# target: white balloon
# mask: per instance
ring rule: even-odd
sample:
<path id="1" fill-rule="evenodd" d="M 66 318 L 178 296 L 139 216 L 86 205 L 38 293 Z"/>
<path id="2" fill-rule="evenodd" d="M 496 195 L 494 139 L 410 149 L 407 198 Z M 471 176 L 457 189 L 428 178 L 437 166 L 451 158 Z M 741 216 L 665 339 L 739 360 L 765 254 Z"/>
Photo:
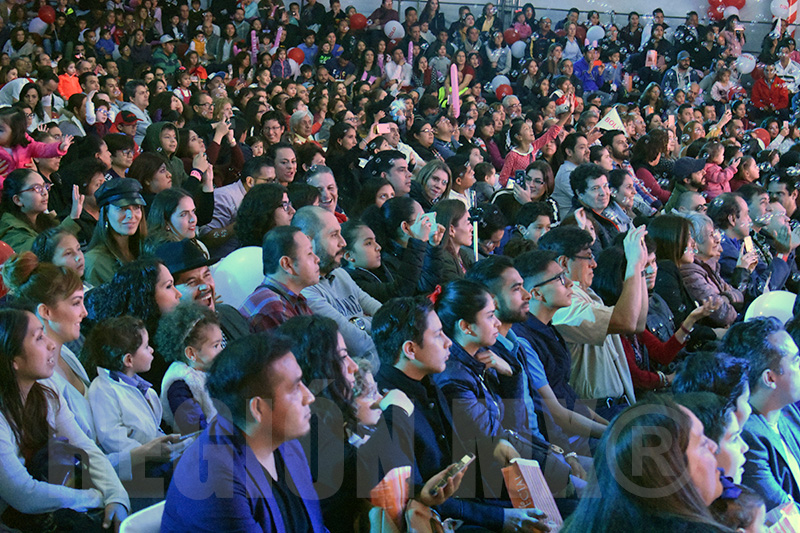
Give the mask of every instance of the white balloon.
<path id="1" fill-rule="evenodd" d="M 605 37 L 605 31 L 601 25 L 596 25 L 589 28 L 586 33 L 586 39 L 590 42 L 596 41 L 598 42 Z"/>
<path id="2" fill-rule="evenodd" d="M 35 33 L 39 35 L 44 35 L 49 25 L 43 21 L 38 17 L 36 17 L 31 21 L 28 29 L 30 33 Z"/>
<path id="3" fill-rule="evenodd" d="M 511 85 L 509 78 L 503 75 L 497 75 L 492 81 L 492 92 L 494 92 L 502 85 Z"/>
<path id="4" fill-rule="evenodd" d="M 512 56 L 516 58 L 520 58 L 524 57 L 526 48 L 526 42 L 521 40 L 516 42 L 511 46 L 511 50 Z"/>
<path id="5" fill-rule="evenodd" d="M 787 291 L 771 291 L 771 292 L 763 294 L 755 299 L 748 308 L 745 317 L 745 321 L 760 317 L 776 317 L 783 325 L 793 318 L 793 308 L 796 296 L 795 294 Z"/>
<path id="6" fill-rule="evenodd" d="M 223 303 L 230 305 L 238 309 L 255 289 L 264 279 L 263 271 L 262 248 L 255 246 L 249 246 L 234 251 L 211 268 L 215 283 L 215 292 L 222 299 Z"/>
<path id="7" fill-rule="evenodd" d="M 388 21 L 384 26 L 384 31 L 386 36 L 390 39 L 401 39 L 405 36 L 405 32 L 402 24 L 397 21 Z"/>
<path id="8" fill-rule="evenodd" d="M 731 16 L 734 15 L 739 16 L 739 9 L 734 6 L 729 6 L 724 9 L 723 14 L 724 18 L 726 19 Z"/>
<path id="9" fill-rule="evenodd" d="M 756 61 L 755 57 L 750 54 L 742 54 L 737 59 L 735 63 L 737 69 L 740 73 L 745 74 L 750 74 L 754 69 L 756 65 Z"/>
<path id="10" fill-rule="evenodd" d="M 770 8 L 772 15 L 778 18 L 784 19 L 788 18 L 789 12 L 789 5 L 788 0 L 773 0 L 771 3 Z"/>

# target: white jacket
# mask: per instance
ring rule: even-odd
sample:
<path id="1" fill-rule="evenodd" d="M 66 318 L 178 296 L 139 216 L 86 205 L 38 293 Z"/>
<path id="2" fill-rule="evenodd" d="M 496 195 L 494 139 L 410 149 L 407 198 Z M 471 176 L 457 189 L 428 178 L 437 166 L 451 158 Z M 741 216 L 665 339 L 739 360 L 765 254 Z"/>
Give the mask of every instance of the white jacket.
<path id="1" fill-rule="evenodd" d="M 190 368 L 186 363 L 176 361 L 171 364 L 164 376 L 162 380 L 160 399 L 163 411 L 163 420 L 172 427 L 174 432 L 178 433 L 181 430 L 175 424 L 174 415 L 170 407 L 168 397 L 168 391 L 172 384 L 178 381 L 184 381 L 192 393 L 194 399 L 200 406 L 208 422 L 209 422 L 216 416 L 217 412 L 212 400 L 205 386 L 207 374 L 201 371 Z"/>
<path id="2" fill-rule="evenodd" d="M 108 370 L 98 367 L 98 376 L 93 380 L 89 390 L 89 399 L 93 414 L 98 444 L 109 457 L 112 463 L 117 467 L 120 479 L 129 480 L 133 478 L 130 458 L 130 451 L 164 434 L 160 428 L 162 415 L 162 407 L 156 392 L 151 388 L 147 391 L 146 398 L 136 387 L 112 378 Z"/>
<path id="3" fill-rule="evenodd" d="M 5 416 L 0 414 L 0 501 L 0 514 L 10 505 L 21 512 L 31 514 L 44 513 L 66 508 L 81 512 L 90 509 L 104 507 L 111 503 L 119 503 L 130 509 L 129 499 L 112 466 L 94 442 L 86 436 L 76 423 L 71 411 L 61 396 L 50 403 L 47 415 L 48 422 L 53 429 L 56 437 L 62 437 L 88 454 L 90 475 L 97 489 L 81 490 L 35 480 L 27 471 L 14 434 Z"/>

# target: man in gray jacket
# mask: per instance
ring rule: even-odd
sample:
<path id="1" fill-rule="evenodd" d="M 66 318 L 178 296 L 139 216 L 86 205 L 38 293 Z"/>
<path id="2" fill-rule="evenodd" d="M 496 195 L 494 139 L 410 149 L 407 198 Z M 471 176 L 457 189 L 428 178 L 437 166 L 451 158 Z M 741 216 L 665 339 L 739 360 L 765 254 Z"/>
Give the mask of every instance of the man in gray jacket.
<path id="1" fill-rule="evenodd" d="M 368 358 L 376 370 L 380 366 L 374 344 L 370 335 L 372 317 L 382 305 L 358 287 L 346 271 L 340 267 L 346 243 L 341 234 L 341 227 L 336 217 L 331 211 L 315 206 L 306 206 L 297 211 L 292 221 L 292 226 L 299 228 L 312 241 L 313 251 L 319 258 L 320 280 L 318 284 L 303 289 L 302 293 L 313 313 L 334 319 L 337 323 L 348 349 L 353 356 Z"/>

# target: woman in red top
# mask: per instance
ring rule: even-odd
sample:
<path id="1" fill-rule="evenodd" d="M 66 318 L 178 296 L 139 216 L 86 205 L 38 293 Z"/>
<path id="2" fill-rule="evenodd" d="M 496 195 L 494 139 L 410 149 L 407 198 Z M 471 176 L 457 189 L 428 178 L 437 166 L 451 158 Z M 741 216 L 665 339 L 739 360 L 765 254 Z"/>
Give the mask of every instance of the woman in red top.
<path id="1" fill-rule="evenodd" d="M 640 333 L 632 335 L 620 335 L 636 394 L 665 388 L 673 381 L 674 373 L 666 374 L 651 367 L 651 360 L 665 366 L 671 363 L 686 344 L 689 335 L 697 321 L 710 315 L 718 306 L 718 301 L 710 298 L 689 314 L 670 339 L 664 343 L 646 328 Z M 622 291 L 623 278 L 627 263 L 622 247 L 612 247 L 603 251 L 598 258 L 591 287 L 603 300 L 605 304 L 611 306 L 616 304 Z M 655 286 L 658 268 L 653 242 L 648 238 L 648 259 L 645 270 L 645 282 L 650 293 Z"/>
<path id="2" fill-rule="evenodd" d="M 475 71 L 467 62 L 467 56 L 465 50 L 458 50 L 454 57 L 454 62 L 460 75 L 459 76 L 459 94 L 462 94 L 470 85 L 475 76 Z M 452 85 L 448 84 L 446 85 L 449 87 Z"/>
<path id="3" fill-rule="evenodd" d="M 654 176 L 656 166 L 660 163 L 662 155 L 662 146 L 655 142 L 648 133 L 639 139 L 634 146 L 631 155 L 631 164 L 635 170 L 636 176 L 652 195 L 659 200 L 662 204 L 666 204 L 670 196 L 670 191 L 662 188 Z"/>

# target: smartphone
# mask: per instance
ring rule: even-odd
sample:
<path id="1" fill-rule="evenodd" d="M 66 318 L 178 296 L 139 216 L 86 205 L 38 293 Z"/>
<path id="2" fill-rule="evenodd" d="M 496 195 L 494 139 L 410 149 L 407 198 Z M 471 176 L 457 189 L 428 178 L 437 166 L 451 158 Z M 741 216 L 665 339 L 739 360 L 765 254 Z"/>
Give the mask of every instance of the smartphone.
<path id="1" fill-rule="evenodd" d="M 749 253 L 753 251 L 754 247 L 752 239 L 749 235 L 743 238 L 743 244 L 745 251 L 745 252 Z"/>
<path id="2" fill-rule="evenodd" d="M 669 115 L 668 117 L 667 124 L 669 129 L 671 129 L 675 127 L 675 115 Z"/>
<path id="3" fill-rule="evenodd" d="M 385 135 L 390 133 L 391 132 L 391 128 L 389 124 L 383 124 L 379 123 L 378 125 L 377 123 L 376 130 L 378 135 Z"/>
<path id="4" fill-rule="evenodd" d="M 514 181 L 519 184 L 522 189 L 527 189 L 526 179 L 527 177 L 525 170 L 515 170 Z"/>
<path id="5" fill-rule="evenodd" d="M 789 122 L 787 121 L 783 121 L 783 126 L 781 127 L 785 128 L 783 129 L 788 128 L 789 124 Z"/>
<path id="6" fill-rule="evenodd" d="M 198 431 L 184 435 L 180 437 L 179 442 L 185 441 L 185 440 L 197 437 L 202 431 L 203 430 L 198 430 Z"/>
<path id="7" fill-rule="evenodd" d="M 475 458 L 475 454 L 467 454 L 457 463 L 451 466 L 447 471 L 444 477 L 430 490 L 430 494 L 434 496 L 447 484 L 450 479 L 466 469 Z"/>
<path id="8" fill-rule="evenodd" d="M 424 213 L 423 217 L 427 217 L 430 222 L 431 226 L 431 228 L 436 228 L 436 213 L 434 212 Z"/>

